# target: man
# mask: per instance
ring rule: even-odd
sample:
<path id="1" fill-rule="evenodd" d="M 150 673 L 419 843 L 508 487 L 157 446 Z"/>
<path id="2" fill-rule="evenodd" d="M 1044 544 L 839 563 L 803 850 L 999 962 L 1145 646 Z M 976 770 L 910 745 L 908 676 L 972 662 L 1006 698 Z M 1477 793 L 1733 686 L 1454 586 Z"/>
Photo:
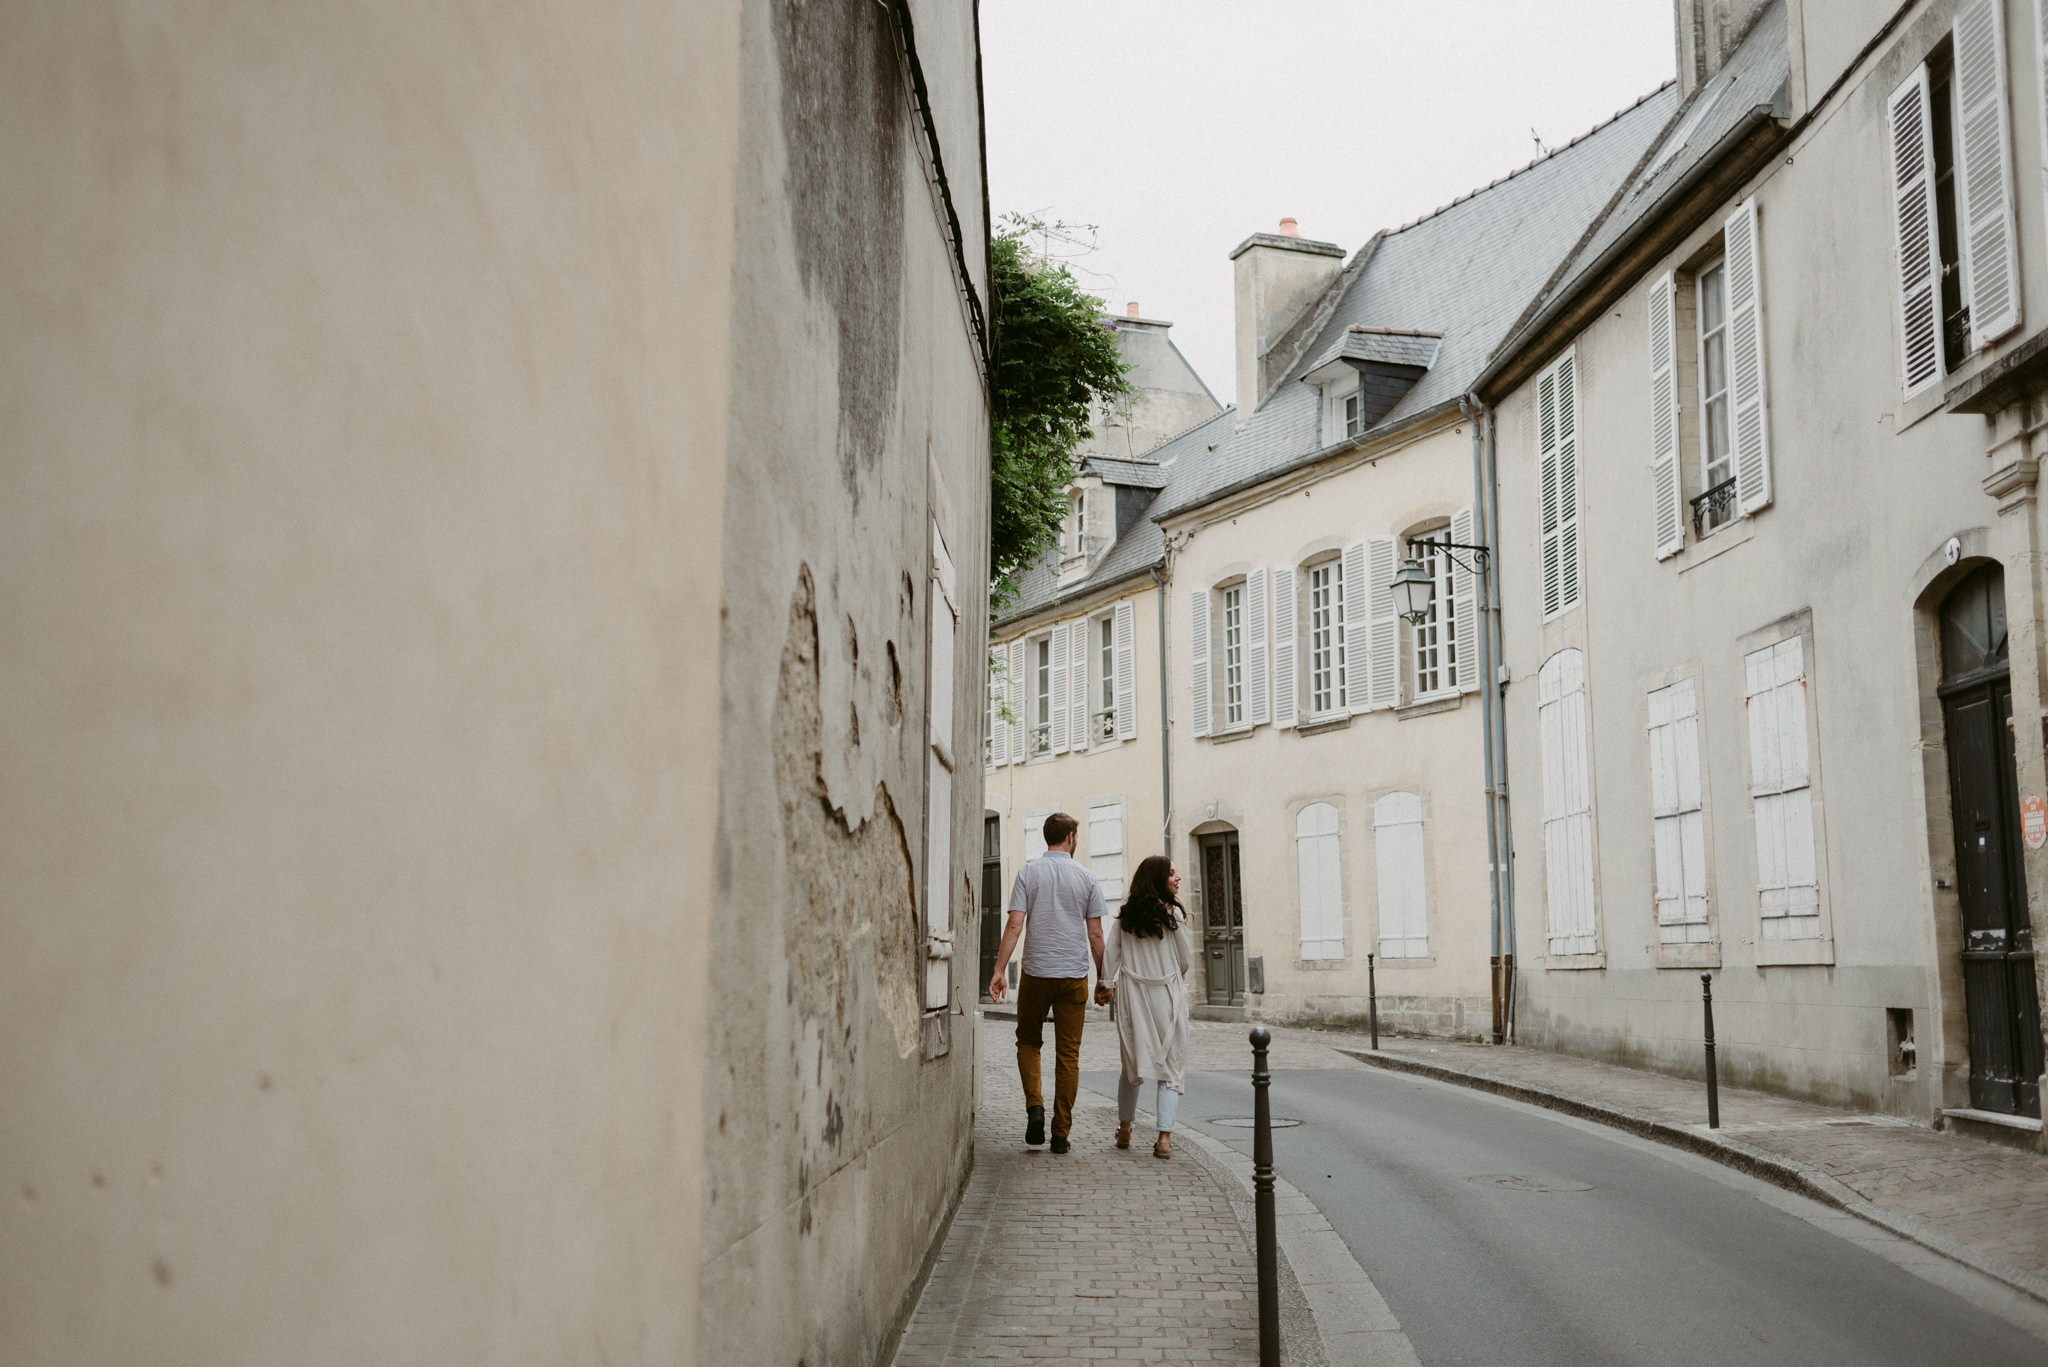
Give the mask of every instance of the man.
<path id="1" fill-rule="evenodd" d="M 1051 1010 L 1056 1038 L 1055 1096 L 1051 1148 L 1056 1155 L 1068 1152 L 1073 1105 L 1078 1091 L 1080 1046 L 1088 1001 L 1087 980 L 1091 953 L 1098 981 L 1095 997 L 1098 1004 L 1108 999 L 1107 989 L 1099 985 L 1104 948 L 1101 918 L 1107 911 L 1103 894 L 1094 874 L 1074 860 L 1078 822 L 1066 813 L 1053 813 L 1043 825 L 1046 853 L 1018 871 L 989 989 L 991 1001 L 1002 1002 L 1006 989 L 1006 971 L 1011 953 L 1028 923 L 1017 1002 L 1017 1060 L 1027 1104 L 1026 1144 L 1037 1145 L 1045 1141 L 1041 1062 L 1044 1017 Z"/>

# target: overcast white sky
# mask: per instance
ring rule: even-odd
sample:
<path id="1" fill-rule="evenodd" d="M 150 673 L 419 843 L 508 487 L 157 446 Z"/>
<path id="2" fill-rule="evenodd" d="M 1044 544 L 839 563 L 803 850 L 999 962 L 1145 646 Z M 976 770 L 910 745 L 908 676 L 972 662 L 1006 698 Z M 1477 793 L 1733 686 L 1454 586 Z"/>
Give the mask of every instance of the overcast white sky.
<path id="1" fill-rule="evenodd" d="M 1174 322 L 1174 339 L 1224 404 L 1234 391 L 1230 250 L 1253 231 L 1275 231 L 1283 215 L 1298 218 L 1302 233 L 1356 250 L 1376 229 L 1396 227 L 1529 162 L 1536 154 L 1531 127 L 1549 147 L 1567 142 L 1671 78 L 1674 64 L 1670 0 L 982 0 L 981 17 L 991 208 L 1096 225 L 1096 250 L 1071 260 L 1077 274 L 1117 312 L 1134 299 L 1146 316 Z"/>

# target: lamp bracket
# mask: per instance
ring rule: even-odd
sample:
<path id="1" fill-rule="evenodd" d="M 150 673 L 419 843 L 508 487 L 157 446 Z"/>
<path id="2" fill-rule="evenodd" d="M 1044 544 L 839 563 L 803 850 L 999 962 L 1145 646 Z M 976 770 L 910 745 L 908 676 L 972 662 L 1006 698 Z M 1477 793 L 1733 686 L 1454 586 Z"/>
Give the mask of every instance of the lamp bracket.
<path id="1" fill-rule="evenodd" d="M 1486 546 L 1429 539 L 1415 539 L 1406 542 L 1410 549 L 1424 549 L 1449 552 L 1461 550 L 1471 553 L 1477 565 L 1470 565 L 1455 555 L 1448 555 L 1451 560 L 1468 573 L 1483 574 L 1487 566 L 1490 552 Z"/>

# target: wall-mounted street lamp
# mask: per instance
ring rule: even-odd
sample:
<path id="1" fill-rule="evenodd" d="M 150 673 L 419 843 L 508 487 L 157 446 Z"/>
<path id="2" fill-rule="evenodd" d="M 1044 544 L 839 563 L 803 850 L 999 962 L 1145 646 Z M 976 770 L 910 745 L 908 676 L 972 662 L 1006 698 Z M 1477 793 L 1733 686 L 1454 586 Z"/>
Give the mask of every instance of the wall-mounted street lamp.
<path id="1" fill-rule="evenodd" d="M 1419 625 L 1428 616 L 1435 593 L 1435 578 L 1422 567 L 1418 558 L 1411 556 L 1404 560 L 1391 585 L 1392 599 L 1398 615 L 1412 625 Z M 1483 574 L 1490 553 L 1485 546 L 1429 540 L 1416 540 L 1409 543 L 1410 551 L 1441 551 L 1469 573 Z M 1460 550 L 1470 552 L 1476 565 L 1469 565 L 1450 552 Z"/>

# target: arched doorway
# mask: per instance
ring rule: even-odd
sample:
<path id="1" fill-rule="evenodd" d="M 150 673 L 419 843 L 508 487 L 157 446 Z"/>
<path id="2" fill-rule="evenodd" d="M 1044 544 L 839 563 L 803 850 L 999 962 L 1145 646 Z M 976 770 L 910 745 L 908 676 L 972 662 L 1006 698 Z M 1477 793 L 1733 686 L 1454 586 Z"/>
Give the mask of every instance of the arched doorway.
<path id="1" fill-rule="evenodd" d="M 2002 566 L 1988 563 L 1967 576 L 1943 599 L 1939 612 L 1941 699 L 1949 760 L 1959 903 L 1962 921 L 1962 963 L 1968 1034 L 1971 1106 L 1990 1111 L 2038 1117 L 2042 1051 L 2019 822 Z"/>

